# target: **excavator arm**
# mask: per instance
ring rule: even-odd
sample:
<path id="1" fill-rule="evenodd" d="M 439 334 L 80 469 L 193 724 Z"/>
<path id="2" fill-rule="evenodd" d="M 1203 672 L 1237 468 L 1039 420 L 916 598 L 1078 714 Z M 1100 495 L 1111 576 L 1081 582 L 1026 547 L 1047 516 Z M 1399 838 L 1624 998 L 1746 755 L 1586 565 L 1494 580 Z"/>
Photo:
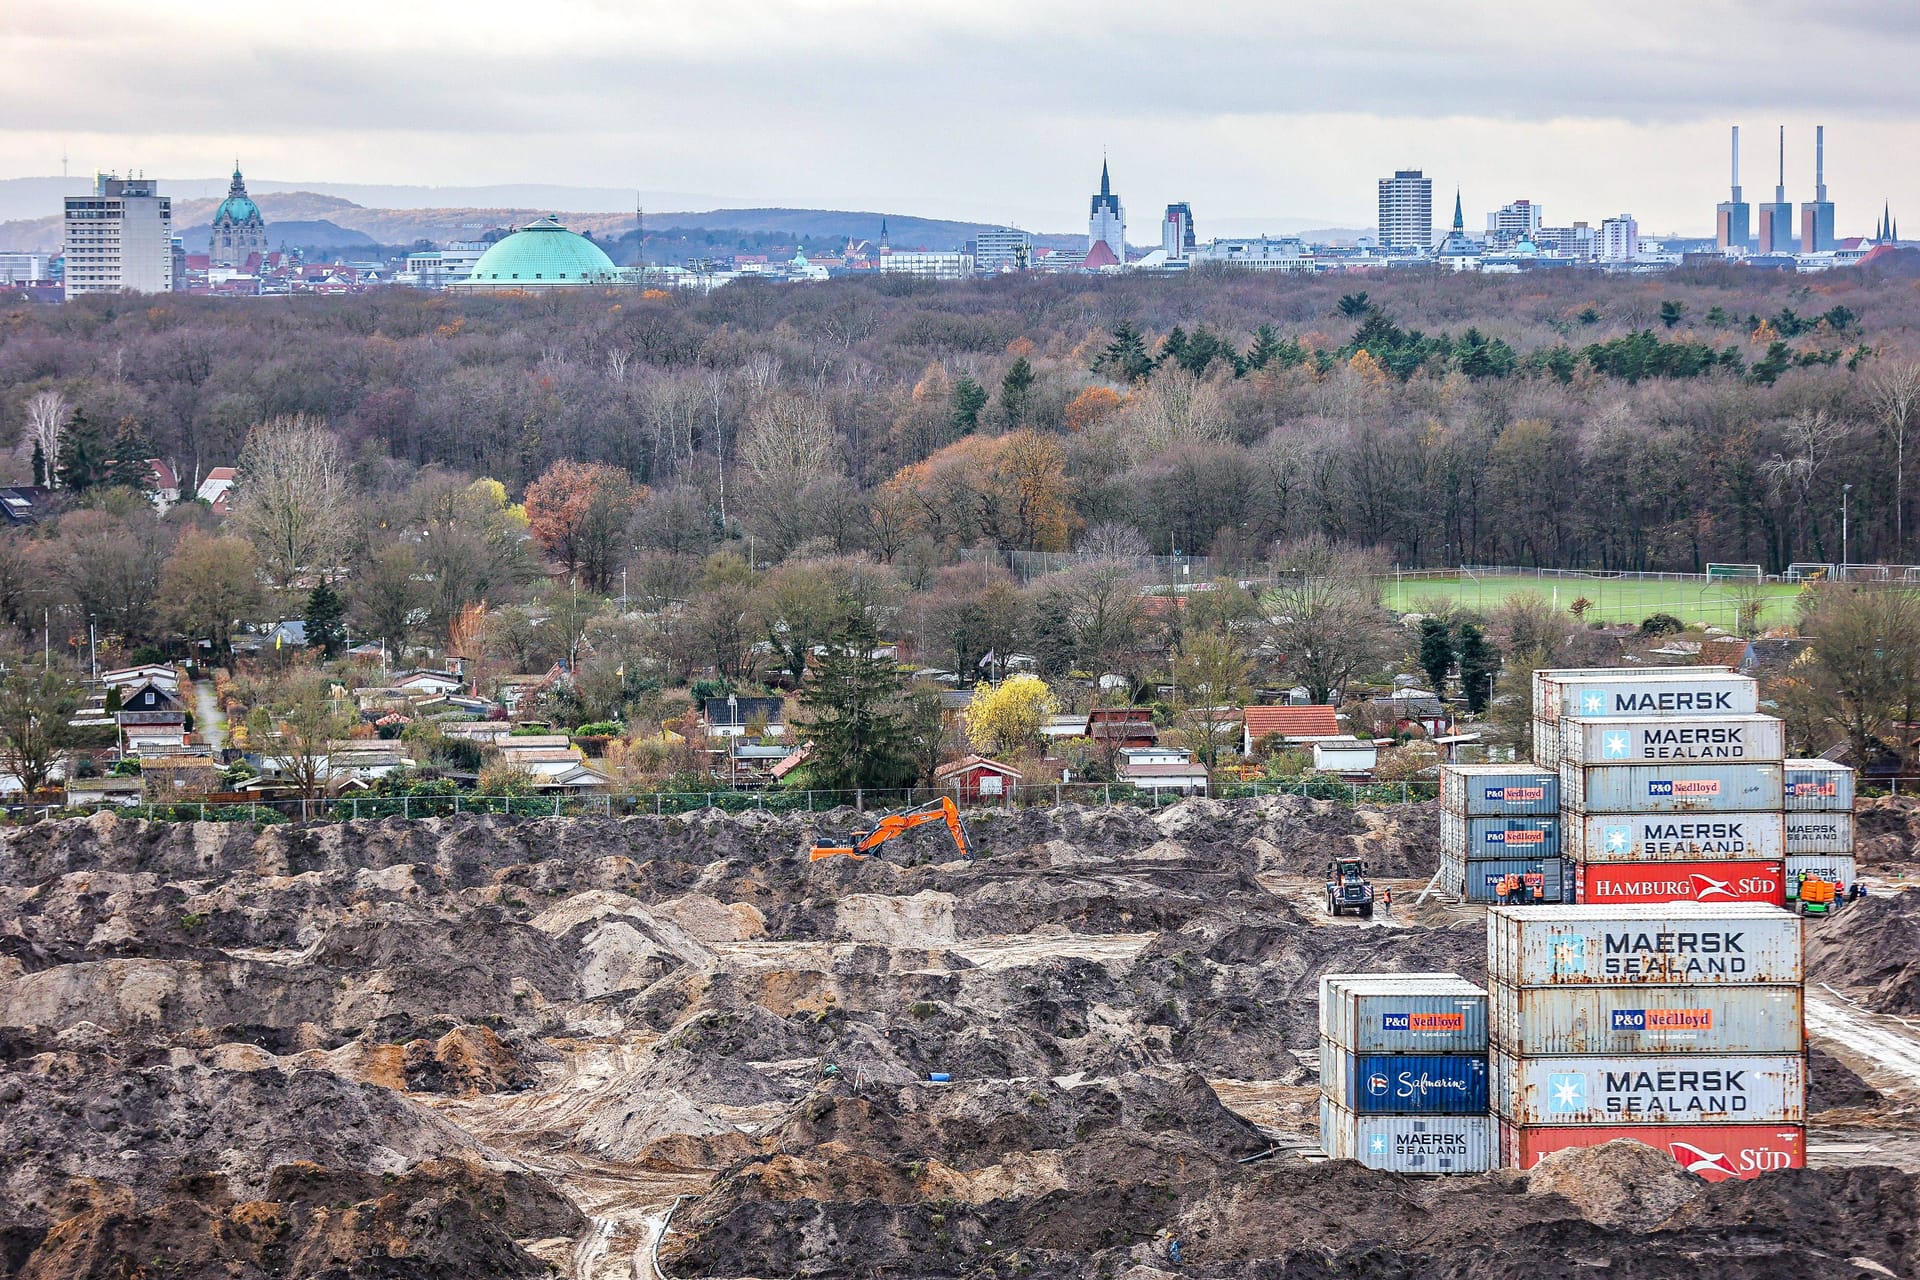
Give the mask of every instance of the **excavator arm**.
<path id="1" fill-rule="evenodd" d="M 856 832 L 851 844 L 842 846 L 815 845 L 810 852 L 810 862 L 841 855 L 860 860 L 882 844 L 919 826 L 933 822 L 944 821 L 949 829 L 957 849 L 963 858 L 970 860 L 974 857 L 970 842 L 957 805 L 951 797 L 943 797 L 911 810 L 884 815 L 870 832 Z"/>

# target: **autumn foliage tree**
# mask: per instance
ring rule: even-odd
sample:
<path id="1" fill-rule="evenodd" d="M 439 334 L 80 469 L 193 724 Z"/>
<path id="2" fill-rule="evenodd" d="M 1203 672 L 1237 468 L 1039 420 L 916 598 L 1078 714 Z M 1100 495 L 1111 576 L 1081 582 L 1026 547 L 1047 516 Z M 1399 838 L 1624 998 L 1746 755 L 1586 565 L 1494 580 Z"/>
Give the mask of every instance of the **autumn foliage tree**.
<path id="1" fill-rule="evenodd" d="M 903 469 L 888 482 L 889 489 L 908 498 L 918 530 L 937 546 L 968 546 L 984 538 L 1004 549 L 1064 550 L 1074 522 L 1064 448 L 1055 437 L 1025 430 L 992 437 L 968 437 L 939 451 L 926 461 Z"/>
<path id="2" fill-rule="evenodd" d="M 601 464 L 584 464 L 562 459 L 554 464 L 527 488 L 525 505 L 530 535 L 548 554 L 581 577 L 584 586 L 596 591 L 606 591 L 625 548 L 627 523 L 643 494 L 621 469 Z"/>

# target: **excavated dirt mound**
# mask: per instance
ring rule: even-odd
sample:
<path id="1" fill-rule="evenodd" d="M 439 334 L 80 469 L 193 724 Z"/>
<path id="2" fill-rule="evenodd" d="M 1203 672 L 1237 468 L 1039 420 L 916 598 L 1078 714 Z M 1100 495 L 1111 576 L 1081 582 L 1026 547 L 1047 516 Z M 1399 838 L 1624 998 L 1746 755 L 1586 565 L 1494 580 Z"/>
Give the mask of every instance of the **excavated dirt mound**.
<path id="1" fill-rule="evenodd" d="M 516 820 L 485 816 L 313 826 L 153 824 L 106 816 L 0 830 L 0 1276 L 518 1276 L 553 1271 L 592 1280 L 630 1280 L 670 1204 L 683 1195 L 664 1249 L 670 1274 L 687 1276 L 1144 1277 L 1174 1274 L 1166 1240 L 1183 1241 L 1182 1275 L 1289 1277 L 1559 1276 L 1610 1263 L 1614 1274 L 1665 1280 L 1710 1257 L 1719 1277 L 1859 1275 L 1846 1256 L 1912 1275 L 1913 1184 L 1889 1170 L 1768 1177 L 1765 1189 L 1695 1186 L 1675 1202 L 1676 1168 L 1582 1153 L 1543 1173 L 1428 1182 L 1298 1159 L 1313 1130 L 1318 977 L 1347 970 L 1485 972 L 1481 917 L 1433 904 L 1395 919 L 1325 921 L 1311 884 L 1330 856 L 1359 853 L 1384 877 L 1425 880 L 1438 858 L 1432 805 L 1361 808 L 1271 796 L 1167 807 L 998 811 L 970 819 L 980 859 L 958 862 L 942 828 L 921 829 L 866 861 L 807 862 L 807 845 L 852 830 L 854 813 Z M 1905 901 L 1873 899 L 1816 928 L 1815 964 L 1830 980 L 1900 1008 L 1920 925 Z M 1816 1106 L 1872 1107 L 1875 1094 L 1838 1059 L 1814 1059 Z M 1873 819 L 1888 844 L 1911 805 Z"/>

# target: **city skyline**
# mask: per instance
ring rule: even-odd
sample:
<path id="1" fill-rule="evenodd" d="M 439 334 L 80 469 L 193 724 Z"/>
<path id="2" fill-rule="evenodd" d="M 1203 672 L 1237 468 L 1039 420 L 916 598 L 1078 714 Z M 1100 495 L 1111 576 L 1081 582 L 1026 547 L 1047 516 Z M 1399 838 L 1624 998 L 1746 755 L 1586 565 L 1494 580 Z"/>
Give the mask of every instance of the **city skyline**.
<path id="1" fill-rule="evenodd" d="M 1654 31 L 1625 25 L 1607 42 L 1561 40 L 1604 11 L 1590 4 L 1524 20 L 1502 3 L 1467 4 L 1487 22 L 1433 23 L 1444 7 L 1416 2 L 1364 27 L 1306 6 L 1216 5 L 1219 20 L 1168 29 L 1154 7 L 1118 0 L 1098 25 L 1078 3 L 907 14 L 852 0 L 794 8 L 727 0 L 692 13 L 629 15 L 589 3 L 548 5 L 535 22 L 518 5 L 415 5 L 403 25 L 367 4 L 291 3 L 286 20 L 240 35 L 218 19 L 115 3 L 84 13 L 32 0 L 11 11 L 4 39 L 18 73 L 0 88 L 0 173 L 29 176 L 130 167 L 152 174 L 224 172 L 237 151 L 262 178 L 459 185 L 535 181 L 707 193 L 714 204 L 881 209 L 1067 231 L 1086 194 L 1082 157 L 1110 156 L 1115 187 L 1140 209 L 1191 201 L 1197 220 L 1370 226 L 1379 175 L 1416 167 L 1484 213 L 1522 196 L 1544 205 L 1551 220 L 1593 220 L 1630 208 L 1649 232 L 1712 235 L 1713 202 L 1724 198 L 1726 126 L 1787 130 L 1788 193 L 1796 204 L 1812 197 L 1813 126 L 1828 125 L 1827 180 L 1846 235 L 1869 232 L 1874 209 L 1920 204 L 1920 175 L 1881 158 L 1920 153 L 1920 90 L 1903 71 L 1920 37 L 1913 7 L 1863 0 L 1802 17 L 1788 4 L 1694 6 Z M 356 30 L 354 58 L 333 56 L 316 23 Z"/>

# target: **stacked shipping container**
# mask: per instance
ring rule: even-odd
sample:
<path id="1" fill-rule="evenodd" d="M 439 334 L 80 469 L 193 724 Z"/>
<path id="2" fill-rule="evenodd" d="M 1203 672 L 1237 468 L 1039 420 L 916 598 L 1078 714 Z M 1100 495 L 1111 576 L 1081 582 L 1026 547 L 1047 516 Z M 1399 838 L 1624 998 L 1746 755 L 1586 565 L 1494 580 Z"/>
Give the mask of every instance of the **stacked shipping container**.
<path id="1" fill-rule="evenodd" d="M 1758 688 L 1751 678 L 1718 668 L 1669 668 L 1656 671 L 1546 671 L 1535 674 L 1534 732 L 1536 761 L 1557 770 L 1561 779 L 1563 846 L 1573 864 L 1578 901 L 1605 904 L 1683 901 L 1784 903 L 1786 898 L 1785 739 L 1781 721 L 1758 713 Z"/>
<path id="2" fill-rule="evenodd" d="M 1445 766 L 1441 780 L 1441 811 L 1442 888 L 1469 901 L 1488 902 L 1496 900 L 1495 886 L 1507 875 L 1522 875 L 1540 902 L 1572 901 L 1572 885 L 1562 853 L 1559 778 L 1555 772 L 1521 765 Z"/>
<path id="3" fill-rule="evenodd" d="M 1675 903 L 1613 907 L 1503 907 L 1488 915 L 1491 1098 L 1499 1125 L 1502 1164 L 1527 1169 L 1550 1151 L 1631 1137 L 1668 1152 L 1689 1170 L 1715 1181 L 1804 1165 L 1805 1078 L 1801 920 L 1774 907 L 1744 904 L 1713 906 Z"/>
<path id="4" fill-rule="evenodd" d="M 1497 1142 L 1488 1109 L 1487 1000 L 1485 991 L 1453 974 L 1357 974 L 1323 976 L 1320 995 L 1321 1146 L 1332 1156 L 1399 1172 L 1444 1174 L 1484 1172 L 1494 1166 Z"/>
<path id="5" fill-rule="evenodd" d="M 1854 884 L 1856 865 L 1853 849 L 1855 782 L 1853 769 L 1820 759 L 1786 761 L 1784 777 L 1784 834 L 1786 878 L 1791 886 L 1802 876 L 1814 876 L 1843 885 Z"/>

